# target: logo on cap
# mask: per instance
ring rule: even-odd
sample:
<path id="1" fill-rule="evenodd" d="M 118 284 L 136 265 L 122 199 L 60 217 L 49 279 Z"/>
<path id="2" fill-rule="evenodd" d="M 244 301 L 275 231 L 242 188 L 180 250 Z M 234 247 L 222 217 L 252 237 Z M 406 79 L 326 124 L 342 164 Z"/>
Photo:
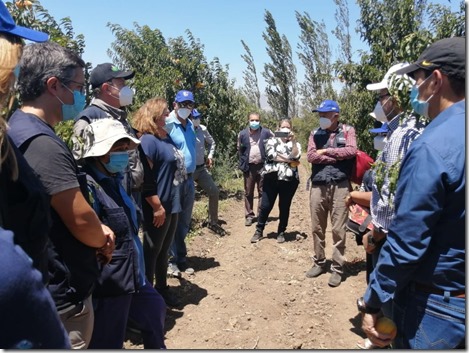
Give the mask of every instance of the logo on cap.
<path id="1" fill-rule="evenodd" d="M 420 64 L 424 66 L 430 66 L 434 64 L 430 62 L 429 62 L 425 60 Z"/>
<path id="2" fill-rule="evenodd" d="M 113 65 L 111 68 L 111 70 L 115 72 L 119 71 L 121 70 L 117 67 Z"/>

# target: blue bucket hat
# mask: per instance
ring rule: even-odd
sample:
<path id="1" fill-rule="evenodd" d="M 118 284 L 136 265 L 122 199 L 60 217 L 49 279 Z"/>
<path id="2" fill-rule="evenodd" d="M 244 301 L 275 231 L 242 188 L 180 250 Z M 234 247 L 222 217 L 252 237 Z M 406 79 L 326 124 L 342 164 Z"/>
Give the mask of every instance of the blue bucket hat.
<path id="1" fill-rule="evenodd" d="M 16 25 L 7 8 L 3 1 L 0 1 L 0 33 L 6 33 L 26 39 L 31 41 L 38 42 L 44 42 L 49 39 L 49 35 L 43 32 L 27 28 L 22 26 Z"/>
<path id="2" fill-rule="evenodd" d="M 175 102 L 180 103 L 178 102 L 190 101 L 195 103 L 194 97 L 192 92 L 187 90 L 181 90 L 179 91 L 178 91 L 175 98 Z"/>
<path id="3" fill-rule="evenodd" d="M 333 100 L 325 100 L 319 105 L 320 106 L 312 111 L 315 112 L 340 112 L 340 110 L 339 106 L 337 102 Z"/>

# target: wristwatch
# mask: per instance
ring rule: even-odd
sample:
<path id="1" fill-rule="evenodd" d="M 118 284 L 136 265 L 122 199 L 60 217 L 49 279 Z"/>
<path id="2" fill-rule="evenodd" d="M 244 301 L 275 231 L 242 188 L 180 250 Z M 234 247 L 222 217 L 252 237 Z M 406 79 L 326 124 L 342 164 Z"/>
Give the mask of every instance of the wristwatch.
<path id="1" fill-rule="evenodd" d="M 374 314 L 378 313 L 381 309 L 379 308 L 373 308 L 366 305 L 364 301 L 363 297 L 361 297 L 357 299 L 357 305 L 358 309 L 361 313 Z"/>

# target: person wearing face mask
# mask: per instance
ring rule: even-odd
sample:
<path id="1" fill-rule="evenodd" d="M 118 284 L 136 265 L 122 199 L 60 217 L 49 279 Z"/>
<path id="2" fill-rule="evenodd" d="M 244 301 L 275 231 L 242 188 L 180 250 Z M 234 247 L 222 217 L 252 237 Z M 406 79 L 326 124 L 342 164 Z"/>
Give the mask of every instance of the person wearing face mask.
<path id="1" fill-rule="evenodd" d="M 345 205 L 345 199 L 351 189 L 350 179 L 354 160 L 357 151 L 355 133 L 354 128 L 339 122 L 340 109 L 338 103 L 333 100 L 325 100 L 312 112 L 318 112 L 320 128 L 311 132 L 308 144 L 307 159 L 312 165 L 310 204 L 314 248 L 313 265 L 311 269 L 306 272 L 306 277 L 311 278 L 316 277 L 327 271 L 325 252 L 325 237 L 328 215 L 331 214 L 333 248 L 331 269 L 332 273 L 328 282 L 329 286 L 336 287 L 340 285 L 342 279 L 346 238 L 345 224 L 348 216 L 348 211 Z"/>
<path id="2" fill-rule="evenodd" d="M 196 137 L 193 124 L 189 117 L 192 111 L 195 107 L 195 102 L 193 92 L 186 90 L 179 90 L 176 95 L 173 104 L 173 109 L 166 121 L 165 128 L 170 138 L 178 150 L 183 153 L 187 175 L 187 179 L 183 181 L 179 187 L 181 210 L 177 227 L 170 249 L 170 258 L 167 271 L 169 275 L 180 277 L 181 271 L 191 274 L 194 274 L 194 269 L 187 264 L 187 251 L 185 239 L 190 229 L 193 208 L 195 197 L 195 191 L 193 174 L 196 168 Z"/>
<path id="3" fill-rule="evenodd" d="M 392 301 L 393 317 L 398 329 L 394 344 L 396 349 L 442 349 L 465 348 L 466 326 L 465 308 L 466 266 L 466 192 L 465 188 L 466 174 L 466 124 L 465 95 L 466 39 L 461 37 L 440 39 L 427 47 L 413 64 L 398 70 L 397 74 L 406 74 L 416 80 L 410 94 L 412 106 L 415 112 L 427 117 L 430 121 L 418 139 L 414 141 L 402 160 L 395 200 L 395 214 L 389 226 L 386 241 L 380 251 L 380 255 L 363 298 L 361 310 L 364 314 L 362 318 L 362 328 L 373 344 L 381 347 L 390 343 L 390 336 L 378 333 L 374 328 L 377 321 L 382 315 L 381 308 L 387 301 Z"/>
<path id="4" fill-rule="evenodd" d="M 134 78 L 135 72 L 122 70 L 110 63 L 104 63 L 96 66 L 90 73 L 90 82 L 94 97 L 88 106 L 76 116 L 73 131 L 74 135 L 72 139 L 74 143 L 73 150 L 75 159 L 80 163 L 83 155 L 83 131 L 88 124 L 101 119 L 112 118 L 120 122 L 130 136 L 137 137 L 138 132 L 132 128 L 127 118 L 126 107 L 132 104 L 133 98 L 133 90 L 126 84 L 126 80 Z M 157 195 L 156 186 L 150 167 L 140 144 L 136 149 L 128 151 L 129 157 L 129 164 L 125 171 L 122 183 L 128 195 L 132 195 L 138 207 L 138 218 L 140 224 L 143 217 L 141 210 L 142 206 L 142 199 L 152 207 L 153 211 L 151 222 L 158 227 L 162 226 L 166 217 L 164 208 Z"/>
<path id="5" fill-rule="evenodd" d="M 205 125 L 201 124 L 200 125 L 201 115 L 195 108 L 191 113 L 191 118 L 196 134 L 196 168 L 194 172 L 194 181 L 204 190 L 207 195 L 209 200 L 208 205 L 208 218 L 207 227 L 218 235 L 223 236 L 227 234 L 227 231 L 220 226 L 218 222 L 218 212 L 219 190 L 212 177 L 208 169 L 212 168 L 213 164 L 213 157 L 215 150 L 216 143 Z M 206 158 L 206 145 L 208 148 L 208 153 Z"/>
<path id="6" fill-rule="evenodd" d="M 396 96 L 399 91 L 408 91 L 414 81 L 406 75 L 396 75 L 397 71 L 408 66 L 408 63 L 400 63 L 392 66 L 386 73 L 380 82 L 366 85 L 367 90 L 379 92 L 378 101 L 374 111 L 377 120 L 385 124 L 388 131 L 385 135 L 379 134 L 374 139 L 375 149 L 381 150 L 375 162 L 381 168 L 374 168 L 372 172 L 373 186 L 370 206 L 373 226 L 373 230 L 364 236 L 364 245 L 366 252 L 372 254 L 373 267 L 379 258 L 379 251 L 386 239 L 389 225 L 394 215 L 394 195 L 395 191 L 390 188 L 396 184 L 399 165 L 413 142 L 420 136 L 425 126 L 421 119 L 416 118 L 414 114 L 406 114 L 399 105 L 397 97 L 390 94 L 391 87 L 397 85 Z M 383 307 L 384 314 L 390 318 L 392 311 L 390 302 Z"/>
<path id="7" fill-rule="evenodd" d="M 0 107 L 2 111 L 0 118 L 0 264 L 2 270 L 0 274 L 1 291 L 0 296 L 1 319 L 0 324 L 0 346 L 4 349 L 70 349 L 70 341 L 57 312 L 54 301 L 46 287 L 49 280 L 47 250 L 50 221 L 49 201 L 43 186 L 19 150 L 7 134 L 8 131 L 5 110 L 9 100 L 16 93 L 14 87 L 19 75 L 19 63 L 25 43 L 24 39 L 36 42 L 48 41 L 49 34 L 16 25 L 5 4 L 0 0 L 0 65 Z"/>
<path id="8" fill-rule="evenodd" d="M 260 206 L 262 202 L 262 194 L 263 178 L 261 174 L 262 169 L 265 162 L 265 152 L 264 141 L 273 136 L 272 130 L 262 127 L 260 123 L 261 119 L 259 113 L 248 113 L 248 120 L 249 126 L 241 131 L 238 135 L 237 142 L 237 147 L 239 159 L 238 168 L 243 172 L 244 182 L 245 218 L 245 226 L 252 226 L 255 217 L 254 208 L 254 195 L 255 187 L 257 184 L 258 200 L 258 215 L 260 210 Z"/>
<path id="9" fill-rule="evenodd" d="M 83 69 L 85 64 L 78 54 L 53 42 L 31 44 L 25 47 L 20 63 L 20 74 L 18 80 L 18 91 L 23 105 L 11 115 L 9 135 L 21 152 L 42 183 L 49 198 L 52 223 L 49 233 L 48 261 L 49 279 L 48 288 L 54 301 L 62 322 L 68 333 L 73 348 L 87 348 L 93 329 L 93 308 L 90 296 L 99 274 L 99 263 L 104 264 L 110 262 L 114 245 L 114 234 L 111 229 L 102 223 L 87 201 L 88 193 L 84 174 L 80 172 L 71 152 L 65 143 L 55 133 L 53 129 L 57 123 L 73 116 L 69 115 L 71 111 L 80 111 L 83 107 L 83 101 L 75 98 L 82 95 L 85 82 Z"/>
<path id="10" fill-rule="evenodd" d="M 103 267 L 93 292 L 94 318 L 94 328 L 89 349 L 122 349 L 128 320 L 132 321 L 141 331 L 145 349 L 164 349 L 164 325 L 166 313 L 166 306 L 162 297 L 153 287 L 152 283 L 146 279 L 143 249 L 141 241 L 138 235 L 139 226 L 135 204 L 123 187 L 121 182 L 129 160 L 128 150 L 135 149 L 141 142 L 127 133 L 120 122 L 111 118 L 98 120 L 88 125 L 83 133 L 85 151 L 83 169 L 86 173 L 91 205 L 102 221 L 110 227 L 116 235 L 116 245 L 110 264 Z"/>
<path id="11" fill-rule="evenodd" d="M 299 175 L 298 170 L 299 160 L 301 156 L 301 145 L 296 140 L 292 127 L 290 119 L 282 119 L 274 136 L 265 141 L 265 147 L 266 161 L 261 172 L 263 177 L 262 200 L 260 207 L 258 221 L 256 225 L 256 231 L 251 239 L 251 243 L 257 243 L 263 236 L 263 232 L 269 215 L 275 203 L 277 196 L 279 197 L 279 222 L 277 230 L 277 242 L 281 243 L 285 242 L 285 234 L 288 224 L 291 203 L 299 184 Z"/>

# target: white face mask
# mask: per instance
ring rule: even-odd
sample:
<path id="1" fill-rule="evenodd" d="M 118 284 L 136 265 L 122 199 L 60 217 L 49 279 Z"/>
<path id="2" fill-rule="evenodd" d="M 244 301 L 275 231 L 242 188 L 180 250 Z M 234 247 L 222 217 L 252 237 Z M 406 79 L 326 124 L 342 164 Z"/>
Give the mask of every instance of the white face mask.
<path id="1" fill-rule="evenodd" d="M 186 120 L 191 113 L 191 110 L 187 108 L 179 108 L 177 112 L 178 116 L 183 119 Z"/>
<path id="2" fill-rule="evenodd" d="M 383 109 L 381 102 L 378 101 L 374 109 L 373 113 L 376 120 L 385 123 L 383 122 L 387 122 L 387 117 Z"/>
<path id="3" fill-rule="evenodd" d="M 377 135 L 379 136 L 374 137 L 373 144 L 374 142 L 374 149 L 378 150 L 379 151 L 383 150 L 385 145 L 387 141 L 386 136 L 381 136 Z"/>
<path id="4" fill-rule="evenodd" d="M 133 100 L 134 93 L 132 89 L 130 87 L 126 86 L 125 86 L 121 88 L 119 92 L 119 100 L 120 106 L 127 106 L 132 104 Z"/>
<path id="5" fill-rule="evenodd" d="M 192 122 L 194 127 L 199 127 L 200 125 L 200 119 L 193 119 Z"/>
<path id="6" fill-rule="evenodd" d="M 320 128 L 324 130 L 328 128 L 332 125 L 332 123 L 330 119 L 322 117 L 320 117 L 319 120 Z"/>

